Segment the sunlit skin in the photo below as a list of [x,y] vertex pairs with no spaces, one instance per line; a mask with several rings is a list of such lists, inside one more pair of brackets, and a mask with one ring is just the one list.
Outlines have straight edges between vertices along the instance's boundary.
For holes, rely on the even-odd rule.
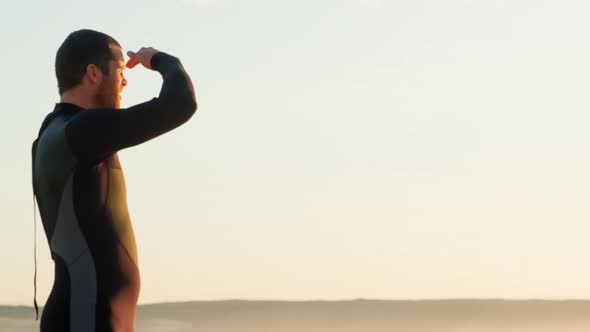
[[93,64],[89,64],[80,84],[64,92],[61,97],[61,102],[71,103],[79,106],[85,109],[94,108],[120,108],[121,94],[127,83],[124,73],[125,68],[133,69],[137,64],[141,64],[148,69],[152,69],[150,64],[152,56],[160,51],[153,48],[142,48],[137,52],[128,51],[129,60],[125,63],[121,48],[116,46],[111,46],[111,50],[113,58],[109,63],[108,73],[103,73],[97,65]]

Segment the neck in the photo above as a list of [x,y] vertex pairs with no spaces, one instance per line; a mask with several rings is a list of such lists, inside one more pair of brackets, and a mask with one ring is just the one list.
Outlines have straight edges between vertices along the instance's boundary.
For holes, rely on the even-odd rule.
[[68,103],[76,105],[84,109],[87,109],[96,107],[95,103],[93,102],[93,98],[90,98],[85,94],[80,91],[73,90],[71,91],[67,91],[62,94],[60,102],[64,103]]

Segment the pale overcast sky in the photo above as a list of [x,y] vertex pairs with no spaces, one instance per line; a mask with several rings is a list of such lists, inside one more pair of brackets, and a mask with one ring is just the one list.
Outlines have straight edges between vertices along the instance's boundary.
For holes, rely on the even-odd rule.
[[[137,242],[142,283],[139,303],[185,300],[240,299],[329,300],[357,298],[401,299],[452,298],[590,298],[590,117],[590,26],[588,1],[496,0],[417,0],[413,1],[367,0],[237,1],[233,0],[109,1],[20,1],[5,5],[0,14],[3,114],[0,144],[3,154],[0,220],[0,304],[33,304],[33,225],[30,148],[43,118],[59,100],[53,66],[56,50],[69,32],[86,27],[113,35],[127,51],[150,45],[179,57],[194,81],[199,105],[196,117],[179,129],[140,146],[118,152],[127,181],[128,201]],[[125,73],[129,82],[123,96],[123,107],[156,97],[161,83],[160,75],[138,67]],[[38,301],[44,305],[53,281],[53,267],[46,240],[38,219]]]

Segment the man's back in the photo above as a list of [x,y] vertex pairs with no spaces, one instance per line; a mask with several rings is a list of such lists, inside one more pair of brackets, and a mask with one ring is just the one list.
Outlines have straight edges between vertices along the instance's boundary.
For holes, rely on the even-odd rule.
[[46,236],[55,265],[54,285],[42,315],[41,331],[81,332],[92,331],[133,331],[134,315],[140,288],[137,252],[134,235],[127,208],[125,182],[117,154],[119,150],[142,143],[177,127],[188,120],[197,109],[192,84],[177,58],[161,52],[152,57],[152,67],[163,75],[164,81],[159,97],[127,109],[84,109],[71,103],[59,103],[46,118],[33,145],[33,182]]
[[42,317],[42,324],[56,331],[91,331],[95,325],[97,331],[119,330],[131,331],[140,285],[135,239],[127,210],[124,178],[116,152],[96,164],[85,165],[79,161],[69,147],[65,133],[66,126],[70,118],[82,110],[72,104],[58,104],[54,112],[53,118],[40,137],[37,144],[35,164],[43,166],[36,168],[38,195],[44,228],[55,264],[54,286]]

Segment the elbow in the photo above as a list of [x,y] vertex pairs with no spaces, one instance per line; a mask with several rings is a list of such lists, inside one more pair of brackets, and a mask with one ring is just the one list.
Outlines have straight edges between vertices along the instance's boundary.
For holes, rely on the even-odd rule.
[[192,94],[191,96],[186,98],[181,102],[177,106],[180,114],[182,114],[182,121],[183,123],[187,121],[196,113],[197,109],[197,104],[196,100]]
[[198,105],[195,98],[192,98],[189,104],[189,111],[191,114],[191,116],[195,114],[198,108]]
[[191,98],[186,102],[186,113],[187,113],[189,118],[193,116],[196,112],[198,107],[195,97]]

